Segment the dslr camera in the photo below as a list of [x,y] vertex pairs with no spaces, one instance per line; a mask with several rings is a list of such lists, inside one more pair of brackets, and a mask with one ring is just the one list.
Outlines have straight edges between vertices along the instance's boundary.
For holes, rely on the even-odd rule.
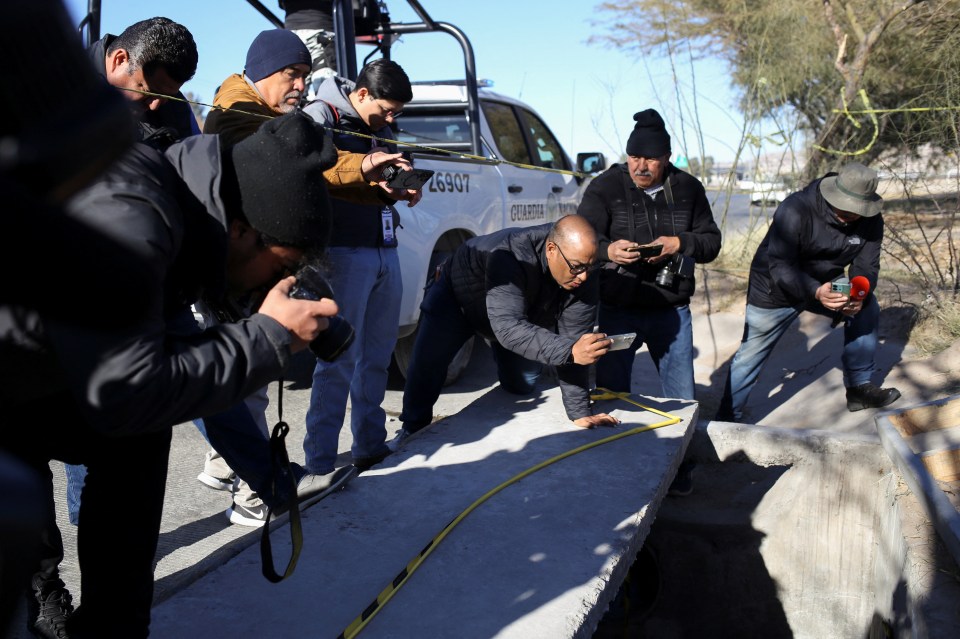
[[693,258],[680,254],[674,254],[671,258],[666,261],[661,269],[657,274],[655,280],[656,284],[665,288],[673,288],[677,276],[683,279],[692,278],[694,275],[695,262]]
[[[317,358],[327,362],[333,362],[353,343],[355,336],[354,328],[340,315],[327,318],[329,327],[320,333],[309,345],[310,349]],[[305,265],[295,275],[297,281],[290,291],[290,297],[300,299],[317,301],[323,298],[334,299],[333,290],[319,268],[313,265]]]

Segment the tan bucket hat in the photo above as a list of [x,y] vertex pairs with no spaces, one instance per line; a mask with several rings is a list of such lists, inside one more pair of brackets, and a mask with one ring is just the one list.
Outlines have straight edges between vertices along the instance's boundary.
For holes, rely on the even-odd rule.
[[878,184],[878,177],[876,172],[862,164],[853,162],[843,166],[840,170],[838,175],[827,177],[821,180],[819,188],[822,196],[834,208],[866,217],[871,217],[880,213],[882,207],[883,199],[876,192]]

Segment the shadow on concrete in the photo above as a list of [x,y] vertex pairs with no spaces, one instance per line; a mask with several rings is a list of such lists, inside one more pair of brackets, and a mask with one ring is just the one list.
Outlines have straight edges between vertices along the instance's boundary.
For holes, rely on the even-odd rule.
[[[435,565],[454,562],[445,568],[426,568],[414,577],[405,596],[418,602],[416,593],[447,592],[451,601],[475,602],[470,611],[446,610],[474,637],[495,636],[514,621],[549,607],[572,591],[588,585],[607,571],[611,556],[639,546],[637,517],[625,515],[643,510],[644,502],[636,497],[638,484],[652,496],[662,494],[669,479],[662,474],[669,468],[669,444],[648,432],[599,446],[549,466],[513,484],[474,511],[464,523],[473,533],[461,548],[462,537],[451,535],[429,561]],[[545,460],[637,425],[632,423],[616,428],[579,430],[562,427],[557,432],[537,437],[506,440],[504,450],[495,450],[477,460],[405,469],[399,474],[369,476],[366,494],[378,494],[377,483],[402,481],[405,485],[423,487],[415,499],[428,502],[433,491],[443,491],[445,502],[460,502],[463,509],[490,489]],[[492,430],[514,419],[508,428],[523,428],[523,415],[541,410],[547,399],[543,392],[523,398],[496,388],[468,405],[453,425],[441,419],[404,446],[429,464],[451,445],[465,448],[488,437]],[[495,556],[496,582],[474,591],[454,575],[483,569]],[[441,531],[407,519],[402,527],[395,525],[392,534],[416,540],[419,548]],[[629,440],[633,457],[647,451],[656,461],[646,468],[640,463],[627,464],[623,445]],[[586,539],[609,541],[572,557],[563,551],[583,544]],[[664,412],[690,406],[686,401],[643,402]],[[388,468],[408,457],[401,454],[385,460],[378,468]],[[622,507],[599,507],[596,499],[618,500]],[[398,570],[412,557],[392,556]],[[592,611],[588,628],[599,621],[602,609]],[[503,529],[504,511],[509,511],[510,529]],[[482,547],[477,546],[476,530],[482,530]],[[648,527],[653,511],[641,523]],[[619,565],[616,574],[622,575],[626,565]],[[462,415],[483,416],[463,421]],[[579,536],[586,529],[595,534]],[[600,600],[608,601],[613,591]]]
[[159,538],[155,560],[157,562],[182,547],[188,547],[223,530],[232,526],[221,510],[211,515],[186,523],[173,530],[159,534]]
[[[844,337],[842,326],[829,329],[829,319],[805,312],[792,323],[775,347],[763,367],[744,410],[744,423],[758,423],[780,406],[787,403],[812,382],[822,379],[832,369],[841,367]],[[874,383],[881,384],[893,367],[901,361],[903,351],[916,320],[916,310],[906,307],[881,308],[879,344],[875,362]],[[711,373],[709,385],[698,384],[697,397],[701,403],[702,417],[712,417],[719,406],[729,372],[732,355]],[[813,316],[812,335],[803,330],[802,321],[808,316]],[[843,395],[845,391],[841,383],[829,391]]]
[[637,561],[632,567],[627,581],[594,635],[594,639],[635,638],[713,637],[718,638],[765,637],[777,638],[794,636],[779,598],[777,583],[771,578],[760,551],[765,534],[753,528],[751,517],[764,496],[791,466],[786,465],[762,466],[754,463],[741,451],[722,463],[709,444],[696,449],[695,492],[687,497],[666,497]]

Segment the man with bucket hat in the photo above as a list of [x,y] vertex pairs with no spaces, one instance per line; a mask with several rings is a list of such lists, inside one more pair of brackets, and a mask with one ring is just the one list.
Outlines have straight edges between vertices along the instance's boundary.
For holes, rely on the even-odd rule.
[[[848,411],[887,406],[901,397],[897,388],[879,388],[871,382],[878,340],[879,308],[874,293],[878,277],[881,241],[883,237],[882,198],[877,193],[878,178],[875,171],[859,163],[851,162],[841,168],[839,174],[833,173],[812,182],[804,189],[791,195],[778,206],[766,236],[758,248],[751,265],[744,330],[741,344],[733,359],[717,419],[742,421],[744,407],[764,363],[791,323],[805,310],[842,320],[844,325],[844,344],[842,362]],[[861,282],[858,295],[840,290],[837,281],[844,280],[845,272],[854,283]]]

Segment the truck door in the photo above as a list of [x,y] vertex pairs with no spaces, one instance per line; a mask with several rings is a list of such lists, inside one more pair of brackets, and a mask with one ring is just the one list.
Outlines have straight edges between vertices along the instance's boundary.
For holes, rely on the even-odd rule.
[[572,169],[569,160],[556,139],[538,116],[526,108],[499,102],[484,100],[482,106],[499,157],[509,162],[527,166],[498,165],[504,180],[505,197],[504,226],[529,226],[557,220],[563,215],[576,212],[577,183],[572,176],[529,168],[534,167],[567,170]]

